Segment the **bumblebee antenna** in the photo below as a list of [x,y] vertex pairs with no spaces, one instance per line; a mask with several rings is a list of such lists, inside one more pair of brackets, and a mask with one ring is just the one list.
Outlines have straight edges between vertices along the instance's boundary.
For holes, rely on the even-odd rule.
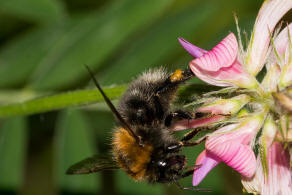
[[117,118],[122,124],[127,131],[134,137],[138,144],[139,143],[140,145],[140,139],[134,132],[116,109],[110,100],[106,95],[94,76],[94,75],[90,68],[86,65],[84,65],[88,71],[91,77],[94,82],[95,85],[103,97],[105,101],[111,110]]

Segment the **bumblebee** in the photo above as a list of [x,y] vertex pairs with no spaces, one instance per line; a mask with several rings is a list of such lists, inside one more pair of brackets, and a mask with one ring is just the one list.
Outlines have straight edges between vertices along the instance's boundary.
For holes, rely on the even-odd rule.
[[194,76],[190,69],[183,71],[178,69],[170,75],[164,68],[155,69],[145,72],[132,82],[121,98],[117,109],[115,108],[98,83],[90,69],[86,66],[96,86],[102,95],[117,119],[117,126],[113,132],[112,147],[112,154],[113,158],[107,158],[91,157],[71,166],[67,171],[67,174],[86,174],[104,170],[117,169],[123,169],[134,181],[141,181],[145,180],[151,183],[175,183],[179,188],[189,190],[202,190],[204,189],[182,187],[177,180],[191,175],[196,167],[186,167],[186,157],[180,153],[183,146],[193,146],[199,144],[203,139],[195,141],[190,140],[197,134],[199,130],[195,129],[189,132],[180,140],[174,137],[171,127],[173,121],[185,119],[191,120],[194,116],[187,111],[179,110],[172,111],[170,108],[171,104],[175,97],[178,87],[187,80]]

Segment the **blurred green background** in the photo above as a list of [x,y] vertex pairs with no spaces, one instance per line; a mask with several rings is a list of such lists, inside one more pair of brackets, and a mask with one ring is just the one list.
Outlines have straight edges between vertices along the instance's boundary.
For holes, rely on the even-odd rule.
[[[178,43],[177,38],[182,37],[205,49],[210,49],[231,31],[236,33],[233,14],[237,13],[240,27],[249,34],[262,1],[246,0],[120,0],[1,0],[0,8],[0,105],[20,102],[47,94],[57,94],[61,92],[87,88],[90,79],[82,64],[87,64],[93,69],[102,85],[107,86],[128,83],[132,77],[151,67],[162,66],[172,69],[186,67],[191,58]],[[101,102],[95,106],[79,106],[46,113],[5,118],[0,118],[0,194],[46,195],[63,194],[122,194],[126,195],[155,194],[207,194],[198,192],[182,191],[171,185],[137,183],[132,181],[121,171],[109,171],[94,175],[72,176],[65,175],[65,170],[72,164],[93,154],[102,154],[109,153],[111,134],[114,125],[112,113]],[[209,174],[200,186],[211,189],[211,194],[242,194],[239,175],[221,164]],[[192,165],[204,146],[184,150],[188,158],[188,162]],[[185,186],[191,186],[192,176],[180,182]]]

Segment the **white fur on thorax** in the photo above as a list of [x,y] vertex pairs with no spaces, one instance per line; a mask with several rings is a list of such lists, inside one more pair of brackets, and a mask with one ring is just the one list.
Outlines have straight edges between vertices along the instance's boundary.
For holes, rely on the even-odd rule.
[[145,81],[146,82],[154,82],[159,81],[166,78],[168,74],[166,70],[163,68],[159,68],[157,69],[151,69],[143,73],[139,78],[140,79]]
[[138,90],[136,89],[132,89],[134,90],[131,90],[130,94],[131,92],[131,95],[136,96],[138,96],[142,93]]

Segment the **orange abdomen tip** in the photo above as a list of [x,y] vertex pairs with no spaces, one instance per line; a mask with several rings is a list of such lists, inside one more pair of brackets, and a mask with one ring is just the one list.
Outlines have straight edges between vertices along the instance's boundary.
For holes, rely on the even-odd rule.
[[183,76],[183,71],[179,69],[177,70],[173,73],[171,74],[170,78],[171,82],[173,82],[181,80]]

